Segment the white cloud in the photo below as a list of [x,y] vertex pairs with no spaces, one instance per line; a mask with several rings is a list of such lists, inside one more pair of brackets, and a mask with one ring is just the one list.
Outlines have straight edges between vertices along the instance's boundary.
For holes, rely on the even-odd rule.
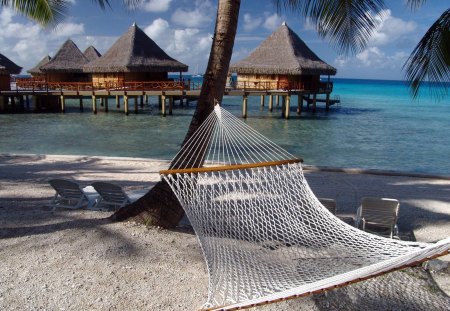
[[57,37],[67,38],[72,36],[79,35],[84,33],[84,24],[68,23],[61,23],[53,30],[53,34]]
[[169,10],[172,0],[146,0],[141,3],[140,7],[146,11],[149,12],[165,12]]
[[369,42],[369,46],[380,46],[388,44],[396,41],[414,32],[417,28],[417,24],[413,21],[405,21],[399,18],[392,16],[391,10],[385,10],[377,17],[377,22],[378,24]]
[[280,27],[283,21],[282,17],[275,13],[274,14],[267,16],[265,22],[264,20],[263,26],[267,29],[272,31]]
[[394,53],[390,55],[385,53],[378,47],[369,47],[354,56],[356,57],[348,57],[340,56],[335,59],[334,65],[339,68],[345,68],[348,70],[352,68],[365,68],[388,69],[399,69],[403,64],[407,58],[408,54],[404,52],[400,51]]
[[245,15],[244,13],[244,25],[243,27],[245,31],[251,31],[259,27],[262,23],[262,18],[255,18],[250,15],[251,14],[246,13]]
[[197,0],[194,4],[194,8],[191,10],[186,10],[179,8],[173,13],[171,17],[171,21],[176,24],[184,27],[197,28],[203,28],[208,26],[213,21],[213,17],[215,13],[214,5],[208,0]]
[[169,23],[165,20],[161,18],[159,18],[155,20],[150,25],[145,28],[144,27],[144,32],[151,38],[154,40],[162,39],[166,34],[169,30]]
[[2,27],[7,25],[10,23],[11,23],[13,16],[15,16],[15,15],[14,11],[8,8],[5,8],[1,11],[0,16],[0,26],[2,26]]

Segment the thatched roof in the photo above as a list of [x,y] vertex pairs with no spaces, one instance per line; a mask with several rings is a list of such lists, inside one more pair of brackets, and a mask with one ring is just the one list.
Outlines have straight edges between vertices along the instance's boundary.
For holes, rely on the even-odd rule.
[[324,62],[299,38],[297,34],[284,23],[279,28],[256,48],[248,57],[241,61],[235,63],[230,66],[230,71],[240,74],[275,74],[298,75],[336,75],[336,69]]
[[23,68],[17,65],[5,56],[4,55],[0,53],[0,74],[19,74],[21,71],[22,69]]
[[98,59],[91,62],[83,67],[85,72],[100,73],[125,72],[187,72],[188,66],[170,57],[150,38],[137,26],[133,24],[124,35],[122,35],[104,55]]
[[40,67],[43,72],[50,72],[73,73],[82,73],[82,67],[90,61],[86,58],[83,54],[72,40],[68,39],[61,47],[56,54],[47,64]]
[[101,57],[101,55],[99,51],[93,46],[91,45],[83,52],[84,56],[90,61],[96,60],[97,59]]
[[40,60],[40,61],[36,66],[29,70],[27,72],[31,74],[43,74],[43,73],[40,68],[41,67],[48,63],[51,59],[52,58],[48,55],[46,56]]

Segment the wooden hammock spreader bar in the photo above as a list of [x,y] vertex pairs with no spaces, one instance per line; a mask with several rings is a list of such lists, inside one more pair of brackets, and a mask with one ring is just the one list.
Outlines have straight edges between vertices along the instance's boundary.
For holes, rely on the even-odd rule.
[[450,253],[450,249],[443,252],[408,264],[387,270],[382,272],[356,279],[352,281],[348,281],[341,284],[334,285],[313,291],[300,294],[296,294],[271,300],[263,301],[255,303],[250,303],[249,305],[232,307],[223,306],[201,309],[198,311],[227,311],[242,310],[251,308],[270,304],[292,299],[299,298],[321,293],[340,288],[363,281],[396,271],[406,268],[416,266],[426,261],[442,256],[448,255]]
[[177,174],[208,172],[224,171],[233,170],[248,169],[261,167],[274,166],[303,162],[303,159],[290,159],[288,160],[272,161],[256,163],[246,164],[241,164],[221,166],[211,167],[192,168],[180,169],[161,170],[159,173],[162,175]]

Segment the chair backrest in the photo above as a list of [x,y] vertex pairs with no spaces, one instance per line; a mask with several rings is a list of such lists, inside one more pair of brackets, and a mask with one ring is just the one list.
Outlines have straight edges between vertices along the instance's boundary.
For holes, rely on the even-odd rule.
[[323,206],[329,210],[332,214],[336,214],[337,206],[336,202],[334,199],[326,198],[319,198],[319,200]]
[[128,196],[124,193],[121,187],[114,184],[109,183],[105,182],[95,182],[91,184],[94,188],[100,195],[105,202],[119,204],[119,205],[129,201],[129,200]]
[[76,182],[64,179],[51,179],[53,180],[49,180],[49,184],[54,188],[58,195],[59,195],[63,198],[68,199],[78,199],[84,195],[83,191],[81,190],[79,186]]
[[399,209],[399,201],[394,199],[383,198],[363,197],[361,203],[360,209],[358,212],[358,218],[360,219],[364,218],[366,222],[369,222],[386,227],[394,227],[397,221]]

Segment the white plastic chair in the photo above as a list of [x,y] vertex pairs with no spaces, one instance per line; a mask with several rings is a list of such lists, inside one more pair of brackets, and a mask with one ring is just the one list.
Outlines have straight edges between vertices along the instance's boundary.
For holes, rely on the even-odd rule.
[[127,204],[131,203],[131,200],[128,196],[122,189],[121,187],[111,183],[103,182],[93,182],[92,186],[99,194],[95,208],[101,210],[105,209],[110,210],[111,208],[115,210],[119,209]]
[[55,208],[59,207],[73,209],[77,209],[86,206],[89,208],[94,204],[96,199],[98,195],[94,194],[90,194],[86,192],[81,188],[79,184],[74,181],[65,179],[52,179],[48,182],[56,192],[56,193],[52,200],[48,206]]
[[356,222],[356,227],[369,232],[380,234],[386,234],[391,238],[398,235],[398,231],[397,222],[400,204],[398,200],[385,198],[363,197],[361,203],[361,204],[357,211]]

